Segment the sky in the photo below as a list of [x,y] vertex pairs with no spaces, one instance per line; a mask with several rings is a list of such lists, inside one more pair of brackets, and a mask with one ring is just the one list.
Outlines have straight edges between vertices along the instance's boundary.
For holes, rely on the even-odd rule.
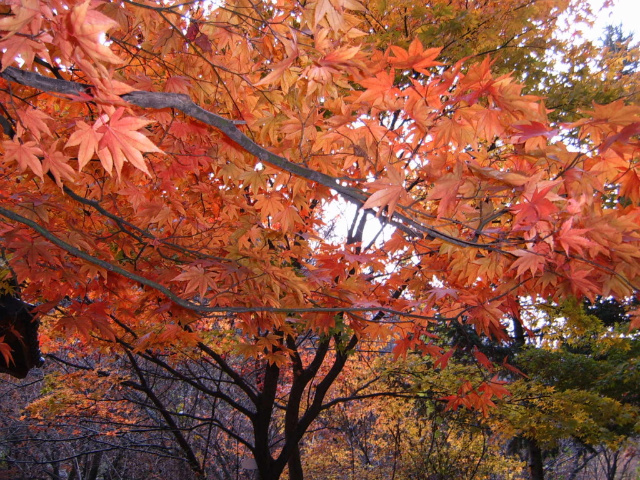
[[[622,24],[625,33],[634,33],[635,40],[640,40],[640,0],[615,0],[615,6],[611,11],[609,15],[601,14],[596,23],[594,30],[597,38],[601,37],[605,27],[608,25],[615,25]],[[591,0],[592,5],[596,6],[602,4],[602,0]]]

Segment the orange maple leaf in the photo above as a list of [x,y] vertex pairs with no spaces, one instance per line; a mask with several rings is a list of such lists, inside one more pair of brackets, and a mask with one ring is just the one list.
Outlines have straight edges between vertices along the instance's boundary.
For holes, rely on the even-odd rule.
[[200,298],[204,298],[209,287],[215,287],[218,281],[217,275],[206,271],[201,265],[189,266],[184,272],[172,279],[174,281],[184,281],[188,282],[185,288],[185,293],[197,292]]
[[513,128],[520,133],[513,136],[511,140],[515,143],[520,143],[525,142],[525,149],[529,151],[535,148],[544,148],[548,140],[557,134],[559,130],[550,128],[546,125],[535,121],[528,124],[519,124],[513,125]]
[[[7,38],[18,32],[25,26],[32,22],[36,16],[40,16],[40,4],[39,0],[22,0],[18,3],[17,1],[12,8],[13,14],[0,19],[0,31],[6,32],[2,35]],[[3,62],[3,70],[9,65]]]
[[511,207],[512,211],[516,212],[516,216],[517,224],[527,223],[528,222],[535,223],[541,220],[549,220],[552,214],[558,211],[558,208],[547,197],[553,187],[553,184],[540,190],[537,187],[529,200],[515,205]]
[[440,54],[441,48],[430,48],[425,50],[421,42],[416,37],[407,50],[401,48],[396,46],[391,46],[390,49],[395,56],[389,58],[389,62],[395,67],[402,69],[412,69],[418,72],[428,75],[429,71],[425,69],[430,67],[442,65],[443,64],[434,60]]
[[479,350],[477,346],[474,346],[473,351],[473,355],[479,364],[483,366],[485,368],[490,371],[494,371],[494,367],[493,363],[489,360],[487,356]]
[[[96,61],[102,61],[114,64],[123,63],[100,38],[104,33],[114,27],[118,26],[117,22],[97,11],[89,8],[92,3],[88,0],[74,7],[68,16],[68,23],[69,31],[75,40],[80,49]],[[67,48],[71,48],[70,44]]]
[[345,9],[364,11],[365,7],[355,0],[319,0],[316,5],[315,12],[314,25],[316,25],[325,17],[331,29],[337,31],[341,29],[345,23],[344,14]]
[[447,366],[450,359],[457,349],[457,347],[452,347],[448,352],[441,355],[434,363],[434,368],[436,368],[445,369]]
[[589,229],[580,229],[572,228],[573,219],[570,219],[564,223],[556,237],[567,255],[569,255],[569,250],[572,249],[581,255],[583,251],[583,247],[588,247],[593,245],[592,241],[585,237],[585,234],[591,230]]
[[269,217],[273,217],[283,210],[284,208],[281,195],[277,193],[268,193],[264,194],[256,195],[257,200],[255,204],[256,209],[260,210],[262,221],[266,222]]
[[456,203],[459,189],[463,182],[459,172],[444,175],[436,181],[434,187],[429,192],[426,199],[433,200],[440,200],[438,208],[438,215],[441,216],[447,214],[452,206]]
[[296,224],[303,223],[302,219],[300,216],[296,207],[292,205],[286,207],[280,212],[274,216],[274,222],[280,222],[281,227],[283,232],[293,232]]
[[75,146],[79,146],[78,157],[79,166],[77,170],[81,171],[90,160],[98,149],[98,143],[103,134],[99,134],[96,130],[97,122],[93,127],[82,121],[78,121],[76,124],[76,129],[70,136],[65,146],[65,147]]
[[517,275],[522,276],[527,270],[531,270],[531,275],[534,276],[539,271],[543,270],[546,260],[546,256],[530,251],[518,249],[510,252],[511,253],[519,258],[512,263],[512,268],[517,268]]
[[73,169],[67,162],[68,158],[63,153],[52,148],[50,152],[45,152],[42,164],[44,172],[49,172],[53,175],[58,186],[62,188],[62,178],[69,180],[73,180],[75,176],[75,173]]
[[20,119],[22,126],[38,140],[40,140],[43,134],[50,137],[53,136],[46,122],[46,121],[53,120],[47,114],[39,110],[32,108],[28,108],[24,110],[18,110],[17,114]]
[[599,289],[593,282],[593,272],[591,268],[570,264],[569,270],[566,274],[566,278],[571,282],[571,291],[577,296],[583,296],[587,297],[593,301],[596,295],[600,293]]
[[14,36],[5,37],[0,43],[0,51],[4,52],[2,55],[2,60],[1,64],[3,69],[17,62],[18,60],[24,62],[24,66],[29,69],[32,67],[36,52],[39,57],[44,59],[51,63],[48,52],[43,44],[25,36],[14,35]]
[[493,179],[506,184],[516,186],[521,186],[526,184],[530,179],[530,177],[519,173],[499,170],[495,168],[487,167],[483,167],[473,162],[468,162],[467,165],[469,169],[477,175],[489,179]]
[[370,188],[379,188],[367,200],[361,208],[366,209],[378,207],[376,216],[380,216],[384,208],[387,207],[387,214],[390,219],[400,201],[409,197],[404,186],[405,176],[404,172],[389,166],[387,169],[385,178],[375,181],[367,185]]
[[147,137],[137,131],[152,122],[140,118],[132,117],[122,117],[125,108],[120,107],[111,116],[108,122],[97,128],[97,132],[103,134],[98,144],[98,155],[106,171],[110,173],[114,165],[119,178],[125,160],[145,173],[150,175],[143,157],[142,152],[152,152],[163,153]]
[[394,87],[394,71],[382,72],[377,73],[375,78],[369,78],[361,80],[359,84],[368,89],[361,94],[358,100],[360,102],[366,103],[372,101],[376,104],[392,97],[399,93],[398,89]]
[[15,160],[18,164],[22,173],[28,168],[36,175],[42,179],[44,174],[42,163],[38,157],[43,155],[43,152],[36,142],[32,141],[21,143],[16,139],[9,141],[3,141],[2,144],[5,152],[4,159],[5,164]]
[[628,198],[632,203],[636,204],[640,203],[640,178],[639,174],[640,170],[629,169],[624,173],[620,179],[620,196]]

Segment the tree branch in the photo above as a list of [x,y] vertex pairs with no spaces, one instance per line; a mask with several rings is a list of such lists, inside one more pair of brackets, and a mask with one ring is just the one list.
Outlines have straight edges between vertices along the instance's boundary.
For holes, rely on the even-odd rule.
[[52,243],[73,256],[117,274],[158,291],[183,308],[201,313],[208,313],[229,314],[267,312],[276,313],[309,313],[332,312],[383,312],[400,316],[430,320],[435,318],[422,315],[407,313],[384,307],[351,307],[347,306],[296,308],[286,308],[261,306],[243,307],[211,307],[191,302],[180,297],[164,286],[154,281],[93,256],[75,247],[61,239],[39,224],[25,217],[0,206],[0,215],[30,227]]
[[[357,188],[342,185],[338,179],[295,163],[273,153],[256,143],[238,129],[235,122],[200,107],[193,102],[188,95],[162,92],[135,91],[121,96],[122,99],[134,105],[144,108],[156,109],[173,108],[182,112],[189,116],[217,129],[238,146],[257,157],[261,161],[305,179],[325,186],[339,193],[343,198],[359,207],[363,206],[369,196]],[[48,77],[32,72],[24,71],[15,67],[7,67],[0,75],[4,79],[44,91],[76,96],[81,93],[89,93],[92,86]],[[422,238],[439,239],[445,242],[464,247],[471,247],[494,251],[495,247],[490,245],[467,241],[446,234],[422,224],[399,212],[395,212],[392,218],[379,220],[396,228],[413,238]]]

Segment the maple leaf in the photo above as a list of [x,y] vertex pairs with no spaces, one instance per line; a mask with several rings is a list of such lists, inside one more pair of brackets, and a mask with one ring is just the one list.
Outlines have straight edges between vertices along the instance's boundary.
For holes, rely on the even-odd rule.
[[200,265],[192,265],[194,266],[187,267],[184,272],[172,279],[174,281],[184,281],[188,282],[185,288],[185,293],[197,292],[202,300],[204,298],[209,288],[215,288],[218,281],[218,275],[207,271]]
[[236,344],[234,348],[235,351],[242,356],[248,358],[258,358],[263,350],[259,345],[241,342]]
[[[21,0],[12,6],[13,15],[8,15],[1,19],[0,20],[0,31],[6,32],[3,37],[7,38],[16,34],[24,27],[32,22],[40,16],[40,4],[39,0]],[[2,68],[5,69],[9,64],[3,62]]]
[[535,223],[541,220],[550,220],[552,214],[559,210],[547,197],[554,185],[549,185],[541,190],[535,189],[534,193],[524,202],[518,204],[511,207],[512,211],[516,212],[516,219],[518,224],[527,223]]
[[112,114],[107,122],[104,122],[95,130],[102,135],[98,143],[98,155],[106,171],[110,174],[114,166],[119,178],[125,160],[146,174],[150,175],[143,157],[142,152],[150,152],[163,153],[147,137],[137,131],[152,122],[150,121],[134,117],[122,117],[125,108],[120,107]]
[[[400,357],[406,358],[407,355],[411,349],[415,348],[419,341],[415,336],[407,335],[396,341],[392,352],[394,360],[396,360]],[[441,350],[439,347],[437,353],[440,354]]]
[[283,210],[284,206],[282,203],[282,199],[280,195],[276,193],[266,193],[258,195],[255,205],[256,209],[260,210],[262,221],[265,222],[267,221],[269,217],[273,217]]
[[395,67],[401,69],[412,69],[426,75],[430,73],[427,69],[434,66],[443,65],[435,60],[442,50],[441,48],[434,48],[424,49],[420,40],[415,38],[407,50],[401,48],[396,46],[391,46],[390,49],[395,56],[389,58],[390,63]]
[[244,172],[240,175],[240,179],[256,193],[262,189],[266,188],[268,177],[262,170],[251,169],[251,170]]
[[190,41],[194,41],[197,36],[200,32],[198,22],[194,21],[191,21],[185,35],[185,38]]
[[3,335],[4,336],[0,336],[0,354],[3,356],[5,364],[6,365],[8,366],[16,362],[14,362],[12,354],[11,355],[12,350],[9,344],[8,344],[4,342],[5,336]]
[[625,197],[637,204],[640,200],[640,177],[638,173],[635,169],[633,170],[630,169],[621,177],[620,182],[621,185],[620,192],[621,197]]
[[439,357],[434,363],[434,368],[436,368],[445,369],[447,366],[450,359],[457,349],[457,347],[455,347],[450,349],[445,353],[440,356]]
[[338,67],[347,65],[351,62],[348,61],[352,59],[360,52],[360,47],[356,46],[352,47],[341,47],[328,53],[321,58],[318,63],[323,66],[333,66]]
[[365,334],[371,338],[378,339],[376,338],[384,339],[390,336],[391,331],[389,327],[379,322],[369,322],[365,327]]
[[489,360],[487,356],[479,350],[477,346],[474,346],[473,351],[473,355],[480,365],[481,365],[487,369],[487,370],[492,371],[494,370],[494,366],[493,363]]
[[572,263],[569,267],[569,271],[566,273],[566,277],[569,281],[572,292],[579,297],[586,297],[593,301],[595,297],[599,292],[598,287],[594,284],[592,276],[593,272],[591,268],[576,265]]
[[478,390],[487,394],[491,397],[496,396],[499,400],[507,396],[511,396],[512,394],[508,389],[503,386],[508,382],[501,380],[497,374],[488,381],[483,383],[478,389]]
[[342,29],[345,24],[344,15],[344,10],[349,9],[359,11],[364,11],[365,7],[356,0],[318,0],[315,9],[315,26],[324,18],[326,18],[327,22],[332,30],[337,31]]
[[457,298],[457,292],[454,288],[440,287],[435,287],[427,291],[430,297],[437,301],[442,299],[448,296],[455,298]]
[[519,258],[512,263],[512,268],[517,268],[517,275],[521,276],[529,269],[533,277],[536,273],[543,270],[547,260],[545,256],[532,251],[517,249],[510,252]]
[[174,93],[188,94],[191,89],[191,81],[187,77],[175,75],[168,78],[165,83],[164,87],[164,91]]
[[254,84],[255,86],[259,86],[272,84],[277,82],[283,77],[285,73],[292,65],[296,57],[292,57],[286,59],[271,66],[272,71],[259,81]]
[[391,218],[399,202],[409,198],[404,186],[405,176],[404,172],[390,165],[386,172],[386,176],[382,179],[367,184],[367,187],[377,189],[367,200],[361,208],[364,210],[377,207],[378,209],[376,216],[380,216],[386,206],[387,210],[387,217]]
[[75,177],[75,173],[72,167],[67,162],[68,158],[61,152],[56,150],[54,145],[51,152],[45,152],[42,164],[43,170],[45,172],[49,172],[53,175],[58,186],[62,188],[62,179],[73,180]]
[[281,211],[274,216],[274,222],[279,222],[283,232],[291,232],[295,231],[295,225],[303,223],[302,218],[300,217],[298,209],[294,205],[289,205]]
[[208,36],[204,34],[199,34],[195,40],[194,43],[196,45],[205,53],[209,53],[213,51],[212,47],[212,43]]
[[43,134],[51,138],[52,134],[46,122],[52,120],[50,116],[40,110],[37,110],[33,108],[28,108],[24,110],[18,110],[18,116],[22,124],[21,126],[31,133],[37,140],[41,140]]
[[529,378],[526,374],[516,367],[508,363],[508,358],[509,357],[505,356],[502,361],[501,366],[514,373],[524,378]]
[[2,143],[5,153],[3,160],[6,164],[12,161],[16,161],[22,173],[28,168],[38,177],[43,178],[44,172],[41,161],[38,157],[43,155],[43,152],[36,142],[30,141],[22,143],[17,138],[10,141],[3,141]]
[[358,99],[359,102],[367,102],[372,101],[376,104],[380,104],[386,100],[396,96],[399,92],[398,88],[394,88],[394,71],[388,72],[380,72],[376,74],[375,78],[366,78],[360,81],[361,85],[367,89],[366,91],[362,93]]
[[70,136],[64,148],[79,145],[78,158],[79,165],[77,170],[81,171],[92,158],[98,150],[99,142],[103,135],[103,134],[97,132],[96,125],[100,126],[103,122],[97,123],[93,127],[80,120],[76,124],[76,129]]
[[273,352],[265,355],[264,357],[267,362],[272,365],[276,365],[277,367],[281,367],[288,363],[289,357],[285,353],[281,352]]
[[558,133],[558,129],[552,129],[543,123],[534,121],[529,124],[518,124],[511,126],[520,133],[512,136],[512,141],[515,143],[525,142],[525,150],[530,151],[537,148],[541,149],[545,147],[547,143],[547,141]]
[[116,22],[105,15],[97,11],[90,8],[91,4],[90,0],[88,0],[78,5],[74,6],[68,16],[67,23],[70,34],[75,40],[79,47],[94,60],[115,64],[119,64],[123,61],[112,52],[110,48],[99,38],[107,31],[119,25]]
[[53,330],[64,331],[69,331],[67,330],[78,332],[86,341],[90,340],[91,336],[90,330],[91,328],[91,319],[88,317],[80,315],[63,315],[57,322]]
[[571,248],[579,254],[583,254],[583,247],[589,247],[595,245],[592,241],[585,237],[585,234],[591,230],[589,229],[581,229],[573,228],[573,218],[572,218],[564,222],[560,230],[556,236],[556,238],[563,248],[568,256]]
[[458,191],[463,182],[462,178],[458,172],[444,175],[436,181],[433,188],[429,192],[426,199],[433,200],[439,200],[438,211],[438,216],[446,215],[457,200]]
[[14,35],[14,36],[5,37],[0,43],[0,51],[2,51],[2,69],[15,63],[19,60],[24,62],[24,66],[28,68],[32,67],[34,59],[36,55],[50,62],[49,53],[43,44],[36,41],[25,36]]
[[285,48],[287,57],[281,61],[269,66],[272,71],[259,81],[254,84],[255,86],[268,85],[276,82],[282,79],[286,72],[286,71],[290,69],[295,61],[299,56],[300,53],[298,47],[296,35],[292,35],[292,39],[282,39],[282,42]]
[[468,162],[467,165],[474,173],[485,178],[492,179],[508,184],[508,185],[519,186],[524,185],[531,180],[528,176],[514,172],[504,171],[489,167],[481,167],[474,162]]

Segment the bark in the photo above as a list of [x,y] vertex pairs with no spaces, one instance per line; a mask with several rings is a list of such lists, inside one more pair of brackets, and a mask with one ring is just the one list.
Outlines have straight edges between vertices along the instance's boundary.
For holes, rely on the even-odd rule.
[[544,467],[542,451],[540,447],[535,439],[527,439],[527,445],[529,460],[529,468],[530,480],[545,480],[544,471]]
[[100,466],[102,462],[103,452],[99,451],[92,455],[90,461],[90,468],[86,476],[86,480],[97,480]]
[[[182,112],[189,116],[217,129],[235,144],[264,162],[299,177],[332,189],[337,192],[347,201],[361,208],[370,197],[360,189],[342,184],[336,178],[308,168],[277,155],[257,144],[242,132],[237,126],[238,122],[223,117],[200,107],[192,101],[188,95],[162,92],[135,91],[121,96],[123,100],[140,107],[155,109],[173,108]],[[0,75],[3,79],[48,92],[55,92],[69,95],[90,94],[92,86],[75,82],[43,76],[34,72],[24,71],[15,67],[7,67]],[[410,237],[417,238],[439,239],[445,242],[462,247],[472,247],[492,251],[500,251],[494,246],[454,237],[421,223],[401,212],[395,212],[392,218],[379,220],[395,227]]]
[[288,463],[289,476],[289,480],[303,480],[304,476],[301,458],[300,450],[298,445],[296,445],[293,453]]

